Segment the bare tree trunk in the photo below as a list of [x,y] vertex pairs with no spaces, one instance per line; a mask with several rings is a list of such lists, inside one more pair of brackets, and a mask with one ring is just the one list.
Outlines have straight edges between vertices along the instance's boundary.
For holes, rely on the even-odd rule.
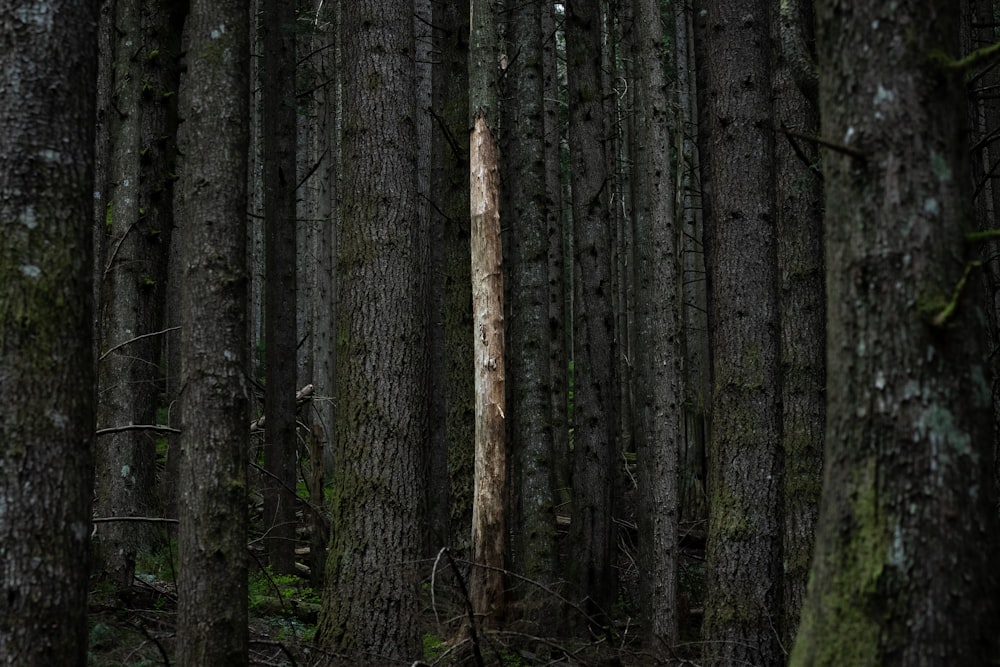
[[87,594],[92,491],[92,452],[95,400],[92,311],[94,146],[98,3],[47,1],[6,7],[0,65],[5,84],[0,85],[0,400],[0,586],[0,665],[87,665]]
[[183,201],[184,271],[182,275],[182,385],[183,427],[180,472],[180,557],[178,625],[178,662],[181,666],[246,664],[248,647],[247,604],[247,429],[249,414],[247,383],[246,264],[247,157],[249,128],[249,6],[243,0],[194,0],[188,20],[187,73],[181,87],[181,154],[179,194]]
[[470,155],[471,269],[473,303],[476,440],[472,530],[472,559],[474,564],[470,582],[470,594],[475,611],[493,623],[501,621],[505,612],[503,571],[506,546],[506,443],[504,331],[504,299],[499,205],[500,179],[496,131],[498,112],[496,88],[500,49],[496,11],[491,0],[472,0],[471,11],[469,69],[471,132]]

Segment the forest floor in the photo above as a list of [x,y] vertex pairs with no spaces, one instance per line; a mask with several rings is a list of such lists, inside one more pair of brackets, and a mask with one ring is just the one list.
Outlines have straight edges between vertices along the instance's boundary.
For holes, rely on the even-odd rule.
[[[634,560],[627,539],[621,543],[623,594],[604,631],[582,640],[561,629],[572,624],[579,611],[552,592],[528,582],[515,583],[514,595],[522,600],[502,630],[478,628],[473,641],[468,632],[462,583],[443,558],[428,561],[426,577],[422,586],[424,607],[420,621],[424,640],[423,655],[406,662],[386,663],[409,667],[416,659],[437,667],[492,665],[511,667],[543,665],[636,666],[671,664],[695,664],[700,621],[702,541],[692,530],[682,545],[679,606],[683,646],[668,661],[653,658],[638,642],[642,629],[634,622],[638,615],[634,591]],[[121,591],[101,582],[92,582],[89,610],[89,667],[175,665],[176,607],[176,546],[173,542],[139,563],[132,587]],[[297,667],[318,664],[323,656],[314,641],[321,600],[307,576],[276,576],[252,563],[249,590],[250,665]]]

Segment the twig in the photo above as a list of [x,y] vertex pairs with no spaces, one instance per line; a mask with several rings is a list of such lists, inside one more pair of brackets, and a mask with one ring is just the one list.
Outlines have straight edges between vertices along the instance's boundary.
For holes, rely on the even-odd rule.
[[466,604],[467,613],[469,624],[469,633],[475,662],[478,667],[485,667],[476,631],[476,626],[474,609],[464,579],[456,562],[449,549],[446,546],[443,550],[456,576],[461,593]]
[[119,522],[133,522],[162,523],[175,524],[180,523],[178,519],[159,517],[147,517],[125,516],[119,517],[98,517],[92,518],[92,523]]
[[835,142],[813,135],[808,135],[797,132],[781,127],[776,130],[788,136],[804,140],[843,154],[859,159],[863,160],[867,159],[867,154],[858,149]]
[[127,624],[137,629],[150,641],[157,647],[163,659],[165,667],[169,667],[170,663],[168,655],[165,649],[159,640],[150,633],[143,625],[130,621],[126,621]]
[[270,640],[255,640],[251,639],[248,644],[262,646],[269,646],[279,648],[287,657],[293,667],[297,667],[297,663],[293,655],[287,647],[281,642]]
[[99,360],[102,361],[114,351],[141,339],[154,336],[158,336],[173,331],[180,330],[181,326],[174,326],[160,331],[139,335],[111,347],[100,356]]
[[443,547],[438,553],[435,559],[431,574],[430,593],[432,610],[434,614],[436,623],[440,626],[440,618],[436,607],[435,592],[435,582],[437,569],[442,556],[447,549],[447,547]]
[[98,436],[121,432],[140,430],[143,431],[148,431],[172,433],[181,433],[180,429],[164,425],[155,424],[151,425],[133,424],[128,425],[98,429],[95,434]]

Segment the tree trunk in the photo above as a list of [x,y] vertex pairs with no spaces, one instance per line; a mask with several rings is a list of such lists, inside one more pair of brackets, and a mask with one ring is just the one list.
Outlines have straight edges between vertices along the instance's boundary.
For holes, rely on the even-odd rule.
[[475,459],[472,519],[472,571],[470,577],[470,593],[473,609],[489,623],[501,622],[505,611],[503,570],[506,547],[506,430],[504,332],[504,298],[499,206],[500,182],[497,136],[498,103],[496,90],[500,48],[496,10],[491,0],[472,0],[470,19],[469,88],[471,122],[470,153],[471,275],[472,280],[475,394]]
[[263,524],[268,562],[277,574],[295,573],[296,519],[297,499],[295,491],[297,475],[296,464],[297,307],[296,133],[295,70],[296,56],[294,26],[296,14],[294,0],[262,0],[260,31],[263,46],[262,85],[264,194],[265,314],[264,338],[266,365],[265,403],[265,432],[262,485],[264,503]]
[[[507,202],[504,226],[507,230],[510,313],[508,344],[509,355],[508,374],[511,450],[516,454],[512,463],[515,506],[513,556],[516,572],[548,586],[556,579],[555,505],[550,362],[550,335],[562,336],[549,326],[548,241],[545,216],[546,179],[544,149],[541,3],[528,3],[509,13],[507,34],[511,43],[518,45],[518,55],[506,70],[510,96],[505,108],[505,195]],[[537,589],[522,590],[522,606],[532,605],[539,618],[551,617],[536,601]]]
[[778,665],[784,660],[776,627],[780,624],[782,520],[777,288],[774,221],[774,174],[768,3],[764,0],[707,2],[707,87],[702,92],[712,124],[709,139],[711,182],[708,256],[710,334],[713,352],[712,411],[709,462],[709,533],[706,547],[705,662],[711,665]]
[[570,312],[567,305],[571,282],[567,278],[566,226],[564,220],[562,189],[563,143],[562,139],[565,126],[560,100],[560,92],[563,88],[557,46],[556,7],[547,3],[542,11],[543,106],[544,120],[544,154],[546,179],[544,209],[547,233],[548,277],[549,377],[551,414],[550,418],[553,444],[552,470],[557,493],[556,502],[561,504],[569,498],[569,459],[568,388]]
[[[311,312],[311,329],[308,344],[312,349],[312,373],[308,380],[314,385],[316,397],[311,405],[310,464],[314,476],[322,476],[324,485],[309,484],[313,506],[326,507],[324,487],[331,453],[334,422],[334,408],[332,398],[334,390],[335,326],[334,307],[334,226],[336,186],[336,143],[337,86],[335,82],[335,6],[324,6],[323,0],[317,0],[312,16],[315,31],[305,48],[309,49],[317,83],[324,82],[313,94],[312,100],[315,105],[315,126],[309,168],[314,182],[311,229],[307,254],[312,283],[311,297],[305,305]],[[310,566],[314,590],[322,590],[325,576],[326,551],[329,540],[329,523],[324,512],[324,516],[314,515],[310,549]]]
[[439,199],[443,220],[437,221],[432,237],[442,236],[440,261],[444,280],[441,313],[446,362],[441,370],[444,384],[445,436],[444,467],[435,471],[436,484],[446,496],[447,521],[436,536],[440,546],[453,545],[462,553],[469,554],[471,535],[475,429],[474,351],[471,294],[470,206],[468,124],[468,62],[469,0],[433,4],[435,32],[439,37],[438,51],[441,62],[434,72],[436,127],[432,163],[437,170],[432,191]]
[[929,0],[898,2],[888,21],[881,6],[821,2],[816,6],[823,139],[832,145],[824,153],[827,293],[828,297],[826,466],[810,588],[792,658],[792,665],[984,665],[997,660],[998,580],[995,564],[997,537],[990,386],[984,367],[984,334],[976,247],[965,240],[971,230],[964,73],[958,64],[958,11]]
[[633,7],[635,22],[632,57],[636,77],[634,82],[635,110],[633,156],[636,328],[636,398],[635,403],[639,497],[640,582],[643,611],[650,621],[648,636],[654,651],[667,657],[677,643],[678,527],[678,464],[682,427],[679,347],[681,333],[679,272],[671,159],[671,116],[663,58],[664,48],[663,22],[659,0],[635,0]]
[[609,177],[605,153],[606,117],[602,103],[602,34],[601,3],[597,0],[581,0],[567,5],[566,26],[567,69],[570,122],[569,132],[574,244],[574,420],[573,498],[571,532],[577,595],[586,602],[588,612],[603,624],[616,598],[617,586],[614,552],[617,534],[612,520],[614,477],[619,464],[617,407],[618,403],[615,373],[614,315],[612,309],[611,223],[608,206]]
[[[167,264],[173,220],[171,175],[176,171],[176,98],[180,24],[170,6],[151,0],[140,7],[118,2],[116,21],[115,96],[113,108],[117,110],[112,153],[113,186],[105,230],[109,237],[102,245],[107,251],[100,268],[103,286],[99,375],[100,397],[98,428],[155,423],[163,392],[161,358],[166,343],[165,322]],[[157,435],[145,431],[114,432],[102,437],[96,450],[97,514],[102,517],[159,515],[162,504],[156,494]],[[155,547],[160,532],[151,525],[138,522],[109,522],[98,531],[100,570],[120,587],[131,586],[136,557]]]
[[98,4],[49,1],[6,8],[0,66],[6,84],[0,86],[0,311],[0,546],[0,665],[87,665],[87,592],[93,468],[91,456],[95,408],[92,310],[94,145]]
[[322,647],[357,664],[385,664],[414,655],[419,650],[418,589],[413,563],[420,557],[424,525],[420,511],[425,495],[422,461],[426,435],[424,297],[425,237],[421,236],[417,215],[414,127],[413,5],[380,0],[343,4],[341,31],[345,58],[342,70],[343,102],[337,261],[337,416],[332,505],[332,530],[326,589],[317,635]]
[[[826,319],[823,266],[822,187],[815,145],[780,133],[775,144],[777,258],[780,302],[782,441],[785,468],[783,561],[784,565],[782,640],[786,648],[792,647],[807,586],[814,545],[815,526],[822,483],[823,437],[825,422],[825,329]],[[815,136],[818,132],[818,115],[813,94],[816,89],[798,85],[791,59],[796,56],[781,51],[776,54],[773,76],[774,123],[802,135]],[[811,39],[813,13],[809,2],[785,2],[772,4],[772,32],[778,45],[798,40],[787,35],[791,32]]]
[[182,457],[180,464],[180,556],[178,624],[178,664],[183,665],[246,665],[248,645],[247,612],[247,426],[250,420],[246,379],[248,348],[246,322],[246,238],[249,71],[249,6],[240,0],[197,0],[191,5],[188,21],[187,73],[181,87],[181,155],[179,194],[184,212],[181,323],[183,328],[181,401],[183,410]]

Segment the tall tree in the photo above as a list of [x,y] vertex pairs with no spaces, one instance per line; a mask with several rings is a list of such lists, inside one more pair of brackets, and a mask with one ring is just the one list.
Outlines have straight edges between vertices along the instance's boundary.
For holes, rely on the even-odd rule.
[[633,165],[636,325],[636,373],[635,425],[640,501],[638,514],[641,557],[640,578],[644,611],[650,620],[650,637],[656,650],[665,653],[677,643],[678,521],[678,453],[682,434],[680,372],[680,282],[676,248],[679,237],[675,222],[675,196],[671,165],[671,120],[664,59],[664,24],[659,0],[635,0],[632,57],[635,74],[634,96],[636,117],[633,132]]
[[571,324],[568,319],[568,306],[572,293],[567,260],[567,227],[565,220],[562,173],[564,145],[563,138],[566,127],[564,109],[559,98],[564,90],[564,69],[558,52],[561,30],[557,25],[555,4],[546,2],[541,15],[542,31],[543,87],[545,185],[544,215],[546,220],[549,294],[548,323],[551,426],[553,441],[553,458],[552,463],[559,502],[565,501],[569,492],[569,479],[568,374]]
[[[101,295],[98,426],[110,431],[98,439],[95,454],[97,490],[96,507],[99,516],[151,515],[155,473],[155,444],[146,432],[111,430],[115,426],[151,423],[154,408],[156,356],[149,358],[149,339],[136,337],[152,333],[147,324],[146,309],[154,279],[149,273],[144,245],[147,231],[140,221],[140,143],[143,46],[138,2],[114,2],[113,91],[111,102],[110,198],[104,227],[107,240],[100,245],[106,250],[101,267]],[[150,539],[149,525],[123,521],[98,527],[98,568],[120,587],[131,586],[136,556]]]
[[0,663],[8,665],[85,665],[87,661],[86,606],[92,487],[91,443],[94,429],[94,375],[92,337],[92,213],[93,191],[98,2],[4,3],[0,61],[5,83],[0,88],[0,349],[0,550]]
[[988,664],[997,659],[998,579],[993,561],[998,540],[990,389],[982,348],[984,336],[975,253],[965,236],[972,231],[971,194],[967,160],[964,71],[978,59],[960,60],[956,9],[930,0],[907,0],[895,4],[890,16],[882,6],[824,1],[817,4],[817,40],[824,153],[826,257],[828,308],[826,465],[811,581],[791,662],[795,665],[870,664],[887,665]]
[[546,224],[546,192],[541,3],[531,2],[512,9],[508,15],[507,37],[516,52],[507,71],[508,98],[504,106],[504,138],[506,159],[503,166],[506,202],[504,227],[508,229],[507,272],[509,279],[508,392],[510,399],[510,450],[514,453],[512,486],[514,501],[513,561],[517,572],[543,584],[552,584],[556,575],[554,461],[550,380],[549,301],[548,232]]
[[182,665],[245,665],[248,647],[247,604],[247,429],[249,410],[246,377],[248,349],[246,322],[247,267],[246,260],[247,161],[249,128],[249,5],[243,0],[194,0],[187,22],[187,73],[181,87],[179,144],[182,156],[178,189],[183,211],[183,293],[181,298],[183,431],[181,442],[179,517],[180,571],[178,581],[178,662]]
[[266,475],[262,477],[264,505],[264,527],[268,561],[276,572],[290,574],[295,572],[296,472],[297,295],[296,146],[295,67],[296,61],[295,34],[296,0],[262,0],[259,30],[263,45],[262,86],[265,258],[265,355],[266,359],[264,468]]
[[710,512],[706,559],[706,598],[703,634],[708,665],[752,664],[773,665],[784,661],[776,625],[780,624],[782,539],[778,321],[774,215],[774,176],[768,0],[707,1],[706,113],[712,118],[708,149],[711,188],[708,242],[709,314],[712,351],[712,413],[709,460]]
[[574,555],[575,583],[579,597],[588,600],[589,613],[609,614],[617,589],[614,564],[615,530],[612,518],[614,475],[617,465],[617,394],[615,374],[614,316],[612,311],[611,222],[609,217],[607,160],[605,155],[606,117],[602,103],[602,17],[600,0],[575,0],[566,6],[566,44],[569,112],[569,146],[572,193],[574,280],[573,321],[574,397],[573,430],[574,446],[572,490],[573,499],[571,533]]
[[[471,293],[468,114],[468,65],[469,11],[468,0],[433,4],[436,43],[434,48],[441,62],[433,70],[433,106],[436,124],[431,164],[434,171],[431,189],[438,215],[432,216],[431,247],[431,275],[442,275],[441,294],[436,298],[434,286],[429,290],[431,307],[436,307],[440,325],[432,317],[431,326],[440,329],[442,352],[445,360],[434,380],[442,390],[432,390],[432,398],[439,395],[444,403],[444,442],[433,442],[439,451],[432,456],[431,484],[440,489],[432,504],[432,534],[438,545],[452,544],[467,555],[471,534],[472,510],[471,483],[474,473],[475,416]],[[447,513],[439,519],[433,518],[438,512]]]
[[426,239],[421,236],[417,218],[414,128],[413,4],[369,0],[342,5],[341,37],[345,56],[342,70],[343,106],[337,261],[337,417],[332,509],[333,531],[327,568],[327,587],[317,633],[322,645],[338,654],[351,656],[352,664],[382,664],[416,654],[421,635],[414,619],[418,609],[418,588],[411,564],[422,554],[422,505],[425,495],[421,458],[426,434],[424,303],[424,270]]
[[475,391],[475,440],[474,489],[472,515],[472,558],[474,565],[470,578],[470,594],[474,610],[495,622],[503,617],[505,600],[503,572],[506,548],[506,438],[504,316],[504,297],[499,205],[500,189],[498,130],[499,109],[497,91],[501,49],[497,6],[493,0],[471,0],[470,7],[469,94],[471,131],[470,142],[470,229]]
[[[180,25],[173,3],[147,0],[143,4],[116,2],[114,84],[111,166],[113,181],[103,230],[106,235],[100,271],[103,295],[101,300],[98,428],[109,427],[96,449],[96,514],[104,517],[157,515],[161,506],[156,484],[156,434],[148,431],[115,429],[129,424],[154,424],[163,389],[161,359],[165,341],[166,272],[172,224],[172,175],[175,171],[176,99]],[[153,547],[158,538],[151,524],[140,522],[110,522],[98,531],[100,570],[119,586],[131,586],[136,556]]]
[[[822,180],[818,172],[818,155],[815,145],[789,134],[777,134],[775,149],[775,198],[781,350],[782,447],[784,460],[783,555],[784,566],[782,640],[787,649],[793,644],[811,565],[822,478],[823,436],[825,424],[825,302],[823,265]],[[800,136],[815,136],[818,132],[818,114],[815,104],[814,59],[798,55],[812,39],[812,2],[772,2],[772,32],[776,44],[790,46],[778,50],[773,69],[774,124]],[[795,62],[808,60],[808,81],[804,81]]]

